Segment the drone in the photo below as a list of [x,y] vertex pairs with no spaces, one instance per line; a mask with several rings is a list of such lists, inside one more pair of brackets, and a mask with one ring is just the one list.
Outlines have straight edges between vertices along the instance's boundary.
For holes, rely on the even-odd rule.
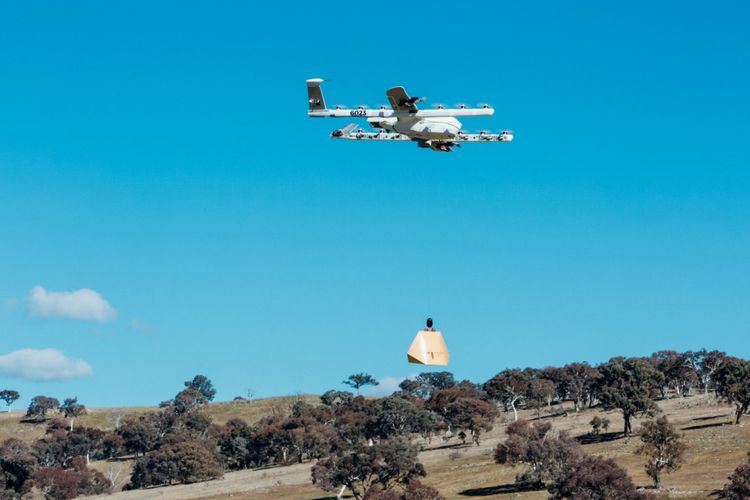
[[401,85],[387,90],[386,95],[391,107],[381,106],[377,109],[369,109],[365,106],[359,106],[355,109],[348,109],[338,105],[331,109],[327,108],[321,86],[324,80],[319,78],[307,79],[308,103],[308,116],[316,118],[330,117],[335,118],[366,118],[368,123],[377,131],[372,132],[364,131],[354,123],[333,131],[330,138],[366,141],[415,141],[419,147],[439,152],[449,152],[467,142],[509,142],[513,140],[513,132],[505,129],[497,135],[484,131],[477,133],[467,133],[461,129],[461,124],[455,117],[493,116],[495,110],[486,103],[477,108],[470,108],[460,104],[457,108],[449,108],[439,105],[434,109],[419,109],[417,103],[424,102],[426,98],[410,97]]

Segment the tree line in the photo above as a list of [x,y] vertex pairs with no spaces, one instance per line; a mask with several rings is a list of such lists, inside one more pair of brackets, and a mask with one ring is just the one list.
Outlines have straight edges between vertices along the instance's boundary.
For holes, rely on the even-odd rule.
[[510,369],[502,371],[482,385],[493,400],[499,402],[507,412],[512,410],[516,421],[518,407],[537,409],[567,402],[572,403],[574,412],[583,407],[599,407],[606,410],[618,410],[622,412],[624,423],[623,433],[628,436],[632,431],[632,418],[642,416],[652,416],[656,409],[655,401],[675,397],[685,397],[699,391],[707,394],[711,391],[735,406],[735,424],[739,422],[750,406],[750,361],[726,355],[724,352],[703,350],[680,353],[675,351],[659,351],[648,357],[615,357],[594,367],[585,362],[567,364],[561,367]]

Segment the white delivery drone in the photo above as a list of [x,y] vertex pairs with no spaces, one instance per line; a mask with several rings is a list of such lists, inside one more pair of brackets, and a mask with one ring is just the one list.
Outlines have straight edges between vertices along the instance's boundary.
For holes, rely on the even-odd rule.
[[434,151],[450,152],[454,146],[460,147],[462,142],[509,142],[513,140],[513,132],[505,130],[498,134],[483,132],[476,134],[465,133],[461,128],[461,123],[454,117],[461,116],[492,116],[495,110],[488,105],[477,108],[469,108],[463,105],[453,109],[448,109],[440,105],[430,110],[417,109],[416,102],[423,102],[426,98],[410,97],[403,87],[394,87],[385,92],[392,109],[382,106],[376,110],[360,106],[350,110],[338,105],[331,109],[327,109],[321,87],[324,80],[316,78],[307,80],[308,100],[308,117],[330,117],[339,118],[343,117],[366,118],[372,127],[380,130],[376,132],[365,132],[354,123],[334,131],[329,136],[339,139],[379,141],[416,141],[419,147],[430,148]]

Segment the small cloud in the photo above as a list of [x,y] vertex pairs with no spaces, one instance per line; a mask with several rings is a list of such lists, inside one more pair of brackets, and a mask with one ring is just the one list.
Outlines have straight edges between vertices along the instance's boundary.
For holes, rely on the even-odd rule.
[[377,380],[379,381],[379,385],[372,387],[367,393],[373,396],[388,396],[399,390],[399,385],[406,377],[399,377],[387,376]]
[[20,378],[33,381],[65,380],[85,376],[93,375],[93,369],[88,363],[81,359],[65,356],[63,352],[55,349],[23,349],[4,355],[0,355],[0,375]]
[[28,298],[29,312],[32,316],[51,317],[60,317],[79,320],[103,322],[114,320],[118,313],[98,292],[85,288],[70,292],[65,291],[59,292],[48,291],[40,286],[35,286],[31,291]]

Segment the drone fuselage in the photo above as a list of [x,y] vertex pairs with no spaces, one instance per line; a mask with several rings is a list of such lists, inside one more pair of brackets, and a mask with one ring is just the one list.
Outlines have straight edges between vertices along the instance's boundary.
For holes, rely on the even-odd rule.
[[426,118],[409,117],[394,119],[395,118],[379,119],[369,118],[368,122],[375,128],[407,135],[416,139],[422,139],[426,140],[435,139],[450,139],[457,136],[461,127],[461,123],[456,119],[452,117]]

